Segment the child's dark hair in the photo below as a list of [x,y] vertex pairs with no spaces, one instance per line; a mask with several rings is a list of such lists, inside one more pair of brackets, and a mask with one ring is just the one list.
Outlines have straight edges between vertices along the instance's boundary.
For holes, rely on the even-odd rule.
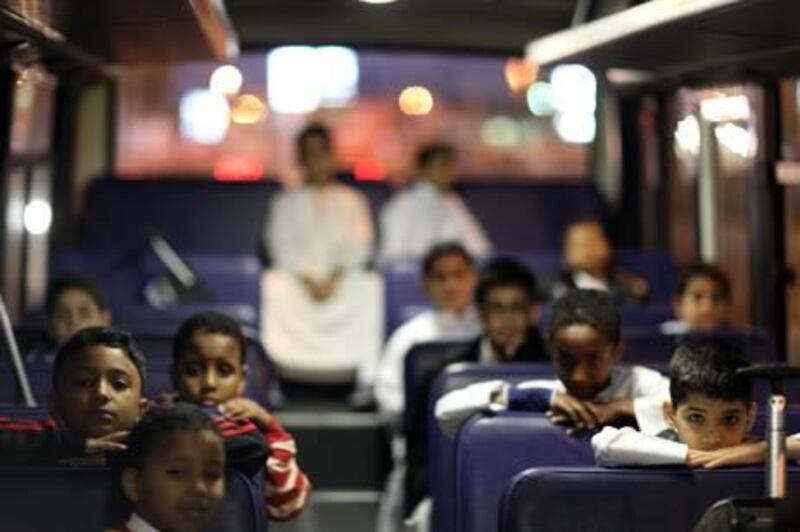
[[670,393],[673,407],[680,405],[690,393],[699,393],[711,398],[729,401],[741,400],[747,404],[751,401],[751,384],[750,380],[737,374],[738,369],[749,365],[740,348],[731,342],[719,339],[690,339],[679,345],[674,352],[670,364]]
[[69,290],[77,290],[83,292],[90,297],[100,310],[104,310],[107,308],[104,296],[97,284],[90,278],[76,274],[68,274],[58,278],[51,283],[48,287],[45,300],[45,311],[47,316],[50,317],[54,314],[56,304],[61,294]]
[[85,328],[75,333],[57,352],[54,364],[52,382],[52,390],[57,391],[59,387],[60,376],[67,364],[76,357],[81,355],[87,348],[98,345],[116,349],[122,350],[135,366],[139,374],[142,385],[141,394],[145,395],[146,389],[145,356],[134,340],[131,334],[125,331],[110,327],[99,326]]
[[425,277],[431,276],[438,260],[450,255],[460,255],[469,266],[473,266],[473,259],[467,250],[460,243],[454,242],[442,242],[431,247],[425,256],[422,263],[422,269]]
[[481,270],[475,292],[475,299],[479,307],[483,307],[487,300],[490,290],[501,287],[514,287],[520,289],[532,304],[538,300],[538,285],[535,275],[525,266],[516,260],[508,258],[497,258],[487,263]]
[[305,162],[307,154],[306,145],[308,140],[315,137],[320,138],[328,151],[332,151],[332,137],[328,127],[317,123],[306,126],[298,135],[296,141],[296,145],[298,157],[301,162]]
[[242,365],[246,361],[246,340],[241,325],[231,317],[218,312],[207,311],[195,314],[182,323],[173,341],[173,362],[177,365],[182,354],[191,341],[193,335],[198,332],[224,335],[234,339],[239,347]]
[[710,279],[717,286],[722,297],[726,300],[730,300],[730,282],[726,274],[720,269],[710,264],[706,263],[698,262],[682,268],[679,274],[676,285],[676,295],[680,297],[684,294],[692,280],[699,277],[704,277]]
[[113,524],[128,518],[132,510],[130,501],[124,495],[121,485],[122,471],[128,468],[140,470],[144,468],[148,460],[153,454],[159,443],[177,431],[184,431],[197,433],[209,431],[222,437],[218,427],[209,414],[197,406],[184,403],[177,403],[167,406],[151,406],[141,419],[132,429],[126,443],[127,449],[121,453],[108,455],[113,467],[113,486],[107,508],[108,520]]
[[423,146],[418,152],[417,157],[417,162],[418,168],[425,168],[438,157],[442,157],[451,160],[455,158],[455,151],[453,147],[449,145],[441,143],[436,143]]
[[608,341],[615,345],[619,344],[621,337],[621,330],[619,313],[612,300],[607,293],[598,290],[574,289],[569,291],[554,303],[549,326],[549,339],[553,339],[557,331],[564,327],[575,325],[588,325],[600,332]]

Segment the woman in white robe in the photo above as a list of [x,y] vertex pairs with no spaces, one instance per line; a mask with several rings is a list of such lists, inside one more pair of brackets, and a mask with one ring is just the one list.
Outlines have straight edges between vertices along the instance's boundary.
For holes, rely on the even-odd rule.
[[374,233],[368,203],[361,193],[332,179],[334,169],[329,136],[325,129],[313,125],[304,131],[299,140],[301,160],[306,170],[306,183],[299,188],[280,193],[273,203],[265,233],[273,268],[266,273],[263,281],[262,332],[267,349],[284,376],[296,380],[326,382],[342,382],[352,380],[358,368],[375,360],[380,352],[383,333],[383,286],[379,277],[365,269],[372,252]]

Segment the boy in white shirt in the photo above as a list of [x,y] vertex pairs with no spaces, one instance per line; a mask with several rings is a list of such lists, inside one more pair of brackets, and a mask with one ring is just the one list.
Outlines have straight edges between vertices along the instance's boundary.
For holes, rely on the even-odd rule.
[[655,434],[666,428],[661,412],[661,406],[668,397],[668,380],[656,371],[638,366],[629,367],[617,366],[623,352],[619,314],[609,295],[601,291],[576,289],[569,292],[555,303],[549,325],[548,342],[557,379],[524,381],[513,386],[498,380],[474,384],[447,394],[436,403],[436,415],[443,430],[452,434],[463,420],[483,410],[512,410],[546,412],[554,423],[565,425],[572,432],[592,430],[604,425],[635,421],[641,430]]
[[604,466],[685,465],[691,467],[713,466],[719,456],[714,452],[742,444],[754,420],[755,411],[749,379],[736,374],[738,369],[749,365],[739,348],[722,340],[706,339],[686,343],[677,347],[670,364],[670,390],[671,402],[664,402],[663,411],[670,428],[657,436],[644,434],[631,429],[606,427],[591,439],[597,463]]

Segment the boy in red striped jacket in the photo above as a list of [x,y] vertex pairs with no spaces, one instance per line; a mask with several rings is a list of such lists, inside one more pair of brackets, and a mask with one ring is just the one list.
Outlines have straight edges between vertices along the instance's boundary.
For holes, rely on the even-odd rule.
[[173,382],[179,400],[207,406],[217,406],[225,416],[234,420],[250,420],[259,428],[269,448],[266,466],[265,500],[267,513],[270,519],[283,521],[293,518],[301,512],[308,498],[311,486],[306,476],[300,469],[296,460],[297,451],[294,439],[269,412],[255,402],[242,396],[246,382],[247,368],[245,364],[246,342],[240,325],[227,316],[213,312],[202,312],[191,317],[181,325],[173,344],[173,365],[171,369]]
[[[54,364],[52,390],[48,401],[51,417],[44,420],[0,418],[0,462],[4,465],[49,465],[67,461],[85,462],[88,457],[92,463],[103,462],[103,453],[124,450],[129,431],[137,422],[146,408],[144,356],[130,335],[123,331],[107,327],[88,327],[74,334],[58,351]],[[247,420],[225,418],[216,414],[215,421],[225,439],[225,448],[229,466],[250,475],[258,471],[263,463],[267,449],[256,426]]]

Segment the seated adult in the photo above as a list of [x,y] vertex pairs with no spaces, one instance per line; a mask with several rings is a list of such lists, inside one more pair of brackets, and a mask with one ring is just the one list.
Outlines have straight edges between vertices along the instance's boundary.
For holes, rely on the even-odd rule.
[[381,412],[389,419],[396,418],[401,415],[405,405],[404,392],[404,364],[406,355],[414,345],[425,342],[469,340],[480,334],[480,324],[477,312],[473,306],[472,299],[476,276],[471,256],[459,243],[444,243],[433,246],[422,263],[423,285],[434,307],[415,316],[396,329],[389,338],[378,366],[374,392]]
[[45,311],[47,322],[46,336],[40,339],[25,355],[28,360],[41,359],[54,360],[57,349],[67,341],[76,331],[93,326],[107,326],[111,324],[112,317],[101,290],[90,278],[75,274],[68,274],[53,280],[48,287],[45,300]]
[[569,225],[564,232],[563,243],[563,268],[553,290],[553,299],[557,300],[570,290],[576,288],[606,291],[616,305],[621,305],[640,302],[646,300],[650,294],[649,286],[645,280],[621,268],[614,264],[613,249],[603,226],[596,220],[582,220]]
[[262,332],[265,345],[284,376],[294,380],[325,382],[346,382],[352,380],[358,367],[366,360],[378,357],[383,333],[383,287],[379,277],[365,270],[373,245],[373,227],[367,202],[361,193],[334,180],[336,169],[332,152],[332,138],[325,126],[313,125],[303,130],[297,140],[299,159],[305,170],[305,181],[299,188],[283,191],[274,199],[265,233],[267,247],[274,267],[264,276],[262,292],[264,299],[262,318]]
[[725,273],[715,266],[704,263],[695,263],[684,268],[680,274],[673,302],[673,308],[676,319],[662,324],[659,329],[665,334],[682,334],[696,332],[711,332],[725,330],[728,326],[731,298],[730,283]]
[[381,246],[379,257],[381,261],[405,258],[421,258],[436,243],[453,241],[461,243],[470,254],[476,257],[484,256],[491,251],[491,244],[477,220],[452,188],[456,178],[455,150],[448,145],[434,144],[422,148],[418,155],[419,176],[411,186],[395,195],[385,206],[380,214],[381,236]]

